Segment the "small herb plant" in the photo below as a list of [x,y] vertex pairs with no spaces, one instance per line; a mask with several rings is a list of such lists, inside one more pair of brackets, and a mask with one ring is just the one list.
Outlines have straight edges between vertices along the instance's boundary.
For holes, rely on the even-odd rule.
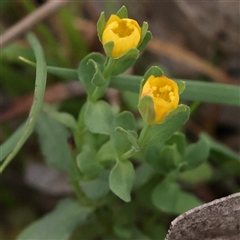
[[[224,155],[231,161],[238,162],[238,157],[235,153],[213,140],[209,135],[202,133],[196,143],[189,144],[182,128],[189,118],[190,108],[180,102],[183,100],[218,102],[227,104],[240,105],[237,99],[239,89],[231,86],[226,87],[221,84],[203,83],[196,81],[182,81],[169,79],[158,66],[153,66],[148,69],[144,76],[137,77],[123,74],[127,69],[133,65],[138,57],[152,37],[146,22],[140,26],[135,20],[128,18],[127,9],[123,6],[116,14],[112,14],[107,21],[103,12],[100,17],[97,24],[98,36],[104,48],[105,55],[94,52],[87,55],[80,63],[78,69],[70,69],[47,66],[45,62],[42,48],[33,34],[28,34],[28,40],[34,51],[36,58],[36,79],[35,98],[28,119],[1,147],[1,173],[13,158],[35,128],[40,139],[53,139],[48,142],[40,141],[47,163],[66,173],[74,191],[76,197],[63,199],[52,212],[32,224],[19,234],[18,239],[72,239],[98,239],[163,239],[167,230],[162,223],[161,219],[168,219],[171,214],[178,215],[203,203],[186,187],[188,173],[208,169],[207,159],[212,152],[217,152]],[[86,101],[79,111],[79,115],[77,119],[65,112],[60,112],[49,106],[42,104],[45,89],[47,72],[66,78],[77,79],[82,83],[87,95]],[[138,103],[139,116],[134,116],[131,111],[113,108],[104,98],[106,91],[110,86],[123,91],[131,91],[139,94]],[[50,141],[55,143],[54,151],[48,145]],[[71,145],[66,141],[71,137]]]

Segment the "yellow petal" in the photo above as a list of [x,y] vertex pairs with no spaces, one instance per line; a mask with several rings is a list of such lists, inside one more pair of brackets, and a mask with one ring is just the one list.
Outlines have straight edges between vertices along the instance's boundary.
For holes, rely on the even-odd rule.
[[152,97],[154,104],[155,115],[155,119],[153,123],[157,123],[162,122],[164,118],[169,112],[173,110],[178,106],[179,102],[178,85],[172,80],[164,76],[158,77],[151,75],[147,80],[142,88],[141,97],[148,95]]
[[111,56],[114,57],[118,57],[120,56],[132,48],[136,48],[138,46],[141,36],[141,29],[137,22],[135,20],[126,18],[121,19],[117,16],[115,15],[111,15],[105,26],[102,37],[102,43],[105,44],[110,41],[114,41],[114,47]]

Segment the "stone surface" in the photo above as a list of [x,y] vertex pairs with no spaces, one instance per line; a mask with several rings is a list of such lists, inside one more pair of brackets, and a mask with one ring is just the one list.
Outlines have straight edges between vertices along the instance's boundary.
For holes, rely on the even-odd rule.
[[165,240],[206,240],[235,240],[240,239],[240,193],[236,193],[227,197],[222,198],[200,206],[193,209],[181,215],[175,219],[172,223]]

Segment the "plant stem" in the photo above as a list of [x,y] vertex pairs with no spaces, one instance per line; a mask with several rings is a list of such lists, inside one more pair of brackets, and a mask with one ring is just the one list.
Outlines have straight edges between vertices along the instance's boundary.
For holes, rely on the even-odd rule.
[[138,140],[138,142],[140,149],[144,147],[144,141],[148,131],[151,125],[150,124],[146,124],[143,128],[140,134],[140,136]]
[[112,70],[114,69],[115,61],[113,58],[108,57],[106,58],[105,67],[103,72],[103,76],[108,82],[109,80],[109,79],[111,76]]

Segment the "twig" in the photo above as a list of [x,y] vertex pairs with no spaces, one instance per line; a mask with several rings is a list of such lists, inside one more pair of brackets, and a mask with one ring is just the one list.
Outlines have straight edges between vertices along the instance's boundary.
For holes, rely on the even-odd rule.
[[50,0],[44,4],[33,12],[28,15],[20,21],[13,26],[11,27],[7,30],[1,35],[0,36],[0,48],[8,44],[13,40],[25,33],[31,28],[38,23],[49,16],[56,11],[61,7],[62,7],[69,2],[71,1],[69,0],[64,0],[58,1]]

